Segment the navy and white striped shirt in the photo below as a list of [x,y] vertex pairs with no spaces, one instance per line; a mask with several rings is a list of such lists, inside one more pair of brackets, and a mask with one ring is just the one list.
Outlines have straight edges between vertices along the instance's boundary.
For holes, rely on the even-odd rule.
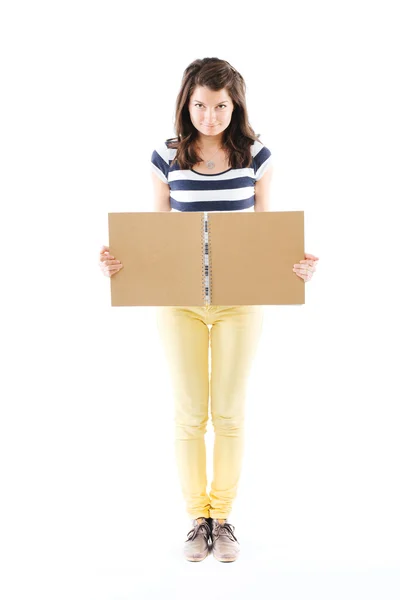
[[170,197],[171,211],[187,212],[198,211],[216,212],[227,211],[237,211],[246,212],[253,211],[255,202],[254,191],[255,181],[259,180],[271,163],[271,151],[258,140],[251,145],[251,153],[253,157],[252,166],[245,168],[231,168],[216,174],[205,174],[189,169],[180,169],[178,164],[170,165],[176,154],[177,150],[168,148],[166,141],[154,150],[151,157],[151,170],[170,187]]

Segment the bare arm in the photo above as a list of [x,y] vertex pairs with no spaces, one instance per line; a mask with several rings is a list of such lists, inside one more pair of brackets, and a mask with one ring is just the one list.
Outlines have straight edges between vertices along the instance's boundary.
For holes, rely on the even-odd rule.
[[273,169],[273,165],[270,165],[266,170],[262,176],[261,179],[255,182],[255,198],[254,211],[270,211],[270,185],[272,177]]
[[170,198],[170,189],[168,183],[163,182],[153,171],[151,175],[153,183],[154,197],[153,212],[162,212],[171,211]]

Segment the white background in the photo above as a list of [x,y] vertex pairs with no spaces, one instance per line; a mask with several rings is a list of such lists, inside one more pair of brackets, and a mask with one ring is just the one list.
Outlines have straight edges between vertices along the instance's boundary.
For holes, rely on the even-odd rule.
[[[294,2],[210,3],[180,2],[70,2],[2,2],[0,14],[1,96],[2,375],[0,435],[1,453],[1,589],[4,600],[35,598],[102,600],[202,598],[219,593],[231,598],[313,599],[400,598],[399,365],[398,222],[399,189],[398,30],[394,2]],[[321,257],[315,275],[307,285],[304,306],[266,306],[262,336],[252,372],[247,399],[245,454],[239,492],[230,518],[242,547],[239,560],[227,566],[210,556],[201,563],[188,563],[181,553],[190,526],[178,482],[173,449],[173,403],[169,375],[156,325],[155,307],[111,307],[110,282],[98,268],[98,250],[108,242],[107,212],[154,210],[149,161],[153,148],[174,133],[174,109],[183,71],[192,60],[209,56],[226,59],[245,77],[250,123],[274,156],[271,210],[304,210],[306,251]],[[210,421],[207,434],[208,462],[211,469],[213,433]]]

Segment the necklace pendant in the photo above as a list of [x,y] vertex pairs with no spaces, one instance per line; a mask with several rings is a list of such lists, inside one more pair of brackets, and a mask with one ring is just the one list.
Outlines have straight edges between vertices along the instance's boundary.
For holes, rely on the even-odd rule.
[[214,168],[215,164],[214,162],[210,160],[209,162],[208,160],[206,164],[209,169],[210,169]]

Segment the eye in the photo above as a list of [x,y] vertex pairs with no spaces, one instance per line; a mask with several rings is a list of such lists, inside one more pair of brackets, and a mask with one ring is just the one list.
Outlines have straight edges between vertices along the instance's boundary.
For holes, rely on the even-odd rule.
[[[202,105],[201,103],[197,103],[195,104],[196,108],[198,106],[202,106]],[[222,104],[221,104],[217,106],[221,106],[225,108],[226,108],[226,105]]]

